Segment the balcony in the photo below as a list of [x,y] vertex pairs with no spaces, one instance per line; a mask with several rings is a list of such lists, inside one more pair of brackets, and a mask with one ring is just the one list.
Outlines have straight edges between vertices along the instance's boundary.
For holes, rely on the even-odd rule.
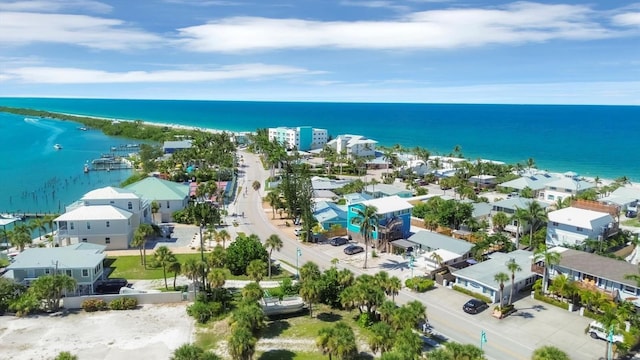
[[539,275],[544,276],[544,270],[545,270],[544,266],[539,265],[535,264],[532,264],[531,267],[531,272],[535,273]]

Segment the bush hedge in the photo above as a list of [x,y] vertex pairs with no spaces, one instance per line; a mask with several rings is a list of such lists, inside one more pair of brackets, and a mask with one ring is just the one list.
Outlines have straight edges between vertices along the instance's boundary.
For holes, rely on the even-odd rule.
[[493,303],[493,300],[486,296],[479,293],[474,292],[464,288],[457,285],[453,285],[452,288],[455,290],[474,297],[485,302],[489,304]]
[[136,298],[122,297],[123,298],[118,298],[111,301],[109,305],[112,310],[131,310],[136,308],[138,304]]
[[101,299],[88,299],[83,301],[81,305],[84,311],[87,312],[93,312],[107,310],[109,307],[105,301]]
[[221,302],[213,302],[197,301],[193,304],[187,308],[187,313],[197,321],[202,324],[206,323],[210,320],[224,313],[224,308]]
[[536,291],[534,294],[535,299],[552,305],[568,310],[569,306],[569,304],[543,295],[539,292]]
[[433,288],[435,284],[435,281],[427,278],[421,277],[413,277],[415,278],[410,278],[405,281],[405,286],[408,288],[418,292],[425,292]]

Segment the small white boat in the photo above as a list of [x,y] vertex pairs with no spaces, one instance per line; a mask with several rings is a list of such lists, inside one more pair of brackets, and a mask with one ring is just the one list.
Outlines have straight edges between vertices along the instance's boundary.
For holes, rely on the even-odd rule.
[[63,147],[59,144],[55,144],[54,147],[55,150],[61,150],[62,148]]
[[306,306],[303,299],[298,296],[293,296],[291,297],[286,297],[281,300],[277,298],[272,297],[266,298],[261,299],[260,304],[266,316],[289,314],[297,313],[303,310]]

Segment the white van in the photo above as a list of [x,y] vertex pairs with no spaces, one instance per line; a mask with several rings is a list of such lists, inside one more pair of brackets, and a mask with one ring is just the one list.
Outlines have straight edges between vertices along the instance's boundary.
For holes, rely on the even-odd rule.
[[[608,330],[605,330],[603,325],[599,322],[593,320],[589,325],[587,332],[591,338],[598,339],[602,339],[608,341]],[[613,334],[613,343],[623,343],[624,339],[623,335],[617,334]]]

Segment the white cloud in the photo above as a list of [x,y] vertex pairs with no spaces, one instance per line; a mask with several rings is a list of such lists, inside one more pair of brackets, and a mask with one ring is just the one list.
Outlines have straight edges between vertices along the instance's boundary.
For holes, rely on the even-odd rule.
[[83,15],[51,14],[20,12],[4,12],[0,14],[2,20],[0,24],[0,45],[5,44],[21,45],[39,42],[61,43],[97,49],[120,50],[132,48],[148,47],[152,44],[162,42],[161,38],[153,34],[130,27],[120,20],[95,17]]
[[541,42],[560,39],[574,39],[584,40],[605,38],[619,35],[593,20],[597,16],[589,7],[582,5],[552,5],[524,2],[518,2],[506,6],[490,9],[454,8],[411,13],[395,20],[379,21],[320,21],[255,17],[235,17],[218,20],[202,25],[178,29],[182,45],[189,50],[200,52],[227,52],[264,51],[291,48],[391,49],[444,49],[481,46],[491,44],[515,44],[529,42]]
[[371,1],[361,1],[345,0],[340,2],[341,5],[346,6],[351,6],[371,8],[383,8],[392,10],[397,11],[408,11],[409,7],[398,4],[392,1],[375,0]]
[[111,72],[99,70],[75,68],[51,67],[26,67],[4,70],[0,75],[4,79],[25,83],[52,84],[95,84],[118,83],[163,83],[220,81],[241,79],[248,80],[257,80],[281,76],[318,74],[318,73],[295,67],[263,64],[240,64],[225,66],[212,70],[179,70],[145,71]]
[[0,11],[11,11],[20,12],[24,11],[29,12],[54,12],[71,9],[79,9],[99,13],[106,13],[112,10],[111,6],[101,2],[88,0],[28,0],[26,1],[3,1],[0,5]]
[[164,2],[168,3],[184,5],[196,6],[200,7],[211,6],[239,6],[243,3],[233,1],[217,0],[164,0]]
[[627,12],[629,13],[624,13],[616,15],[613,18],[613,22],[618,25],[627,26],[640,26],[640,12]]

